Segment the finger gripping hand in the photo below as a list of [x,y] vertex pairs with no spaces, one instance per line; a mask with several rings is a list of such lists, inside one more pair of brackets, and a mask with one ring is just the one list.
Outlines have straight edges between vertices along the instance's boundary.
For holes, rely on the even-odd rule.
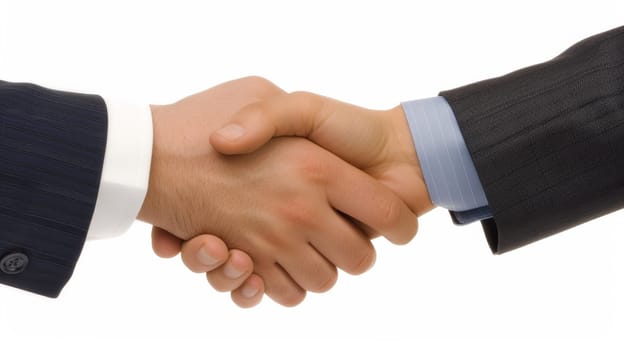
[[324,116],[321,112],[324,100],[321,96],[305,92],[295,92],[295,93],[280,95],[247,105],[234,115],[228,123],[210,136],[210,142],[217,151],[223,154],[241,154],[253,152],[268,142],[271,138],[281,136],[294,136],[309,137]]

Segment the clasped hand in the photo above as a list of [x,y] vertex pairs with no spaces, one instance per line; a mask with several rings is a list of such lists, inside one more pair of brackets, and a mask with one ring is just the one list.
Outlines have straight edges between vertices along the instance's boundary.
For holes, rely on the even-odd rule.
[[225,83],[170,105],[152,107],[154,142],[148,192],[138,218],[154,225],[153,248],[160,257],[171,257],[182,251],[183,262],[194,272],[205,272],[214,289],[231,292],[234,302],[243,307],[257,305],[265,293],[278,303],[288,306],[296,305],[304,299],[306,291],[321,292],[329,290],[337,280],[337,268],[354,275],[369,270],[375,259],[375,249],[369,240],[380,235],[397,244],[408,243],[417,232],[417,217],[432,208],[406,121],[400,106],[386,111],[373,111],[305,92],[286,93],[263,78],[250,77]]

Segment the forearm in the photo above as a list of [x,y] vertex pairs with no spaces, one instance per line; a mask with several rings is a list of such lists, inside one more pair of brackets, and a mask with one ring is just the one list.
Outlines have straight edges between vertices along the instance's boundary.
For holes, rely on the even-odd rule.
[[0,158],[0,187],[4,195],[0,199],[0,223],[4,229],[0,231],[0,259],[5,259],[5,270],[0,266],[0,282],[48,296],[56,296],[70,277],[86,239],[109,237],[123,233],[135,219],[146,194],[150,166],[152,139],[151,114],[147,105],[122,104],[117,101],[96,96],[50,90],[35,85],[0,82]]
[[493,219],[484,223],[492,249],[499,254],[624,207],[624,194],[621,187],[624,179],[624,116],[624,26],[580,42],[553,60],[500,77],[441,93],[449,103],[456,117],[492,209]]
[[84,243],[96,203],[106,144],[107,116],[105,103],[99,96],[68,93],[50,90],[29,84],[17,84],[0,82],[0,158],[0,189],[3,194],[0,198],[0,258],[22,253],[27,260],[22,259],[20,268],[12,270],[7,266],[1,266],[0,282],[37,293],[52,297],[58,294],[71,275]]

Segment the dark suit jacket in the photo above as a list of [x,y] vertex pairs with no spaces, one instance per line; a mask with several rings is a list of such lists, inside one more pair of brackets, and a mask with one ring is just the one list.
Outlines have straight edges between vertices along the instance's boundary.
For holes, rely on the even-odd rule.
[[[452,106],[485,190],[494,218],[482,223],[494,252],[504,252],[620,208],[624,205],[624,27],[588,39],[572,47],[554,60],[501,77],[441,93]],[[107,126],[107,111],[103,100],[97,96],[54,91],[28,84],[0,82],[0,282],[51,297],[57,296],[71,275],[82,248],[95,206],[106,144]]]
[[502,253],[553,234],[624,207],[624,27],[620,27],[579,42],[552,60],[497,78],[441,93],[451,105],[483,186],[494,218],[481,222],[493,252]]
[[0,282],[51,297],[57,296],[71,275],[82,248],[94,209],[99,187],[107,135],[107,113],[104,101],[98,96],[77,94],[55,91],[28,84],[15,84],[0,81],[0,260]]

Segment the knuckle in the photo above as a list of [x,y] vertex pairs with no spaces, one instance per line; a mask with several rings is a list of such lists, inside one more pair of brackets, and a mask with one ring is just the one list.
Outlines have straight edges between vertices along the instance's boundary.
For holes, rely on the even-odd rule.
[[[265,291],[268,296],[276,302],[284,306],[290,307],[298,305],[300,303],[305,299],[306,291],[293,282],[290,282],[286,279],[279,278],[275,280],[267,279],[265,286]],[[275,264],[274,268],[280,265]]]
[[319,278],[316,283],[314,287],[311,291],[319,293],[327,292],[328,291],[336,284],[338,278],[338,274],[335,270],[331,272],[323,275],[324,278]]
[[258,293],[258,297],[255,297],[251,300],[245,297],[241,296],[237,293],[232,293],[231,296],[232,301],[239,307],[244,309],[248,309],[257,306],[260,302],[262,297],[261,293]]
[[210,272],[209,268],[203,265],[199,262],[194,260],[194,258],[183,258],[184,263],[189,270],[194,273],[201,273]]
[[396,229],[398,230],[391,235],[386,234],[386,238],[394,244],[399,245],[404,245],[408,243],[416,236],[418,229],[418,219],[415,215],[411,215],[409,224],[405,225],[401,225],[401,227]]
[[299,100],[312,102],[312,101],[316,100],[317,95],[307,91],[303,91],[299,90],[301,91],[295,91],[288,94],[291,98]]
[[264,103],[260,102],[256,102],[248,105],[243,110],[247,116],[251,116],[263,119],[267,119],[268,115],[269,117],[269,112],[267,108]]
[[187,250],[186,250],[182,252],[181,257],[184,264],[191,272],[196,273],[200,273],[207,272],[207,267],[201,264],[195,256],[195,255],[191,254],[191,252]]
[[255,93],[257,98],[262,99],[273,96],[277,94],[282,93],[282,90],[270,81],[268,79],[258,76],[248,76],[243,79],[247,85],[251,87]]
[[284,220],[292,225],[297,226],[314,226],[316,219],[313,208],[307,199],[303,198],[294,198],[285,202],[281,207],[280,211],[281,216]]
[[289,92],[289,96],[295,99],[302,99],[306,100],[307,99],[311,99],[314,95],[315,94],[306,91],[302,91],[301,90],[297,91],[294,91],[290,93]]
[[400,222],[401,218],[402,208],[402,203],[396,199],[392,199],[394,200],[380,201],[379,204],[380,214],[379,219],[381,228],[386,230],[396,228]]
[[310,92],[304,91],[296,91],[288,94],[290,98],[294,100],[298,106],[301,106],[302,110],[313,111],[318,111],[322,105],[323,100],[320,96]]
[[407,232],[407,231],[404,233],[399,235],[395,238],[393,243],[399,245],[404,245],[408,243],[415,237],[416,233],[416,231],[411,231]]
[[226,283],[221,279],[216,277],[216,275],[210,273],[206,273],[206,277],[208,281],[212,288],[219,292],[228,292],[235,288]]
[[346,272],[354,275],[358,275],[363,273],[370,269],[373,265],[376,259],[376,254],[375,250],[372,246],[362,251],[361,255],[354,259]]
[[198,265],[194,265],[187,263],[185,263],[186,266],[191,272],[196,273],[202,273],[206,271],[203,269]]
[[314,152],[302,150],[299,154],[298,160],[296,164],[298,174],[305,179],[314,183],[321,184],[326,184],[329,174],[329,168],[328,163],[324,162],[321,158],[315,156]]
[[292,290],[283,294],[278,300],[278,302],[284,306],[289,307],[293,307],[299,304],[305,299],[306,293],[303,291],[296,290]]

